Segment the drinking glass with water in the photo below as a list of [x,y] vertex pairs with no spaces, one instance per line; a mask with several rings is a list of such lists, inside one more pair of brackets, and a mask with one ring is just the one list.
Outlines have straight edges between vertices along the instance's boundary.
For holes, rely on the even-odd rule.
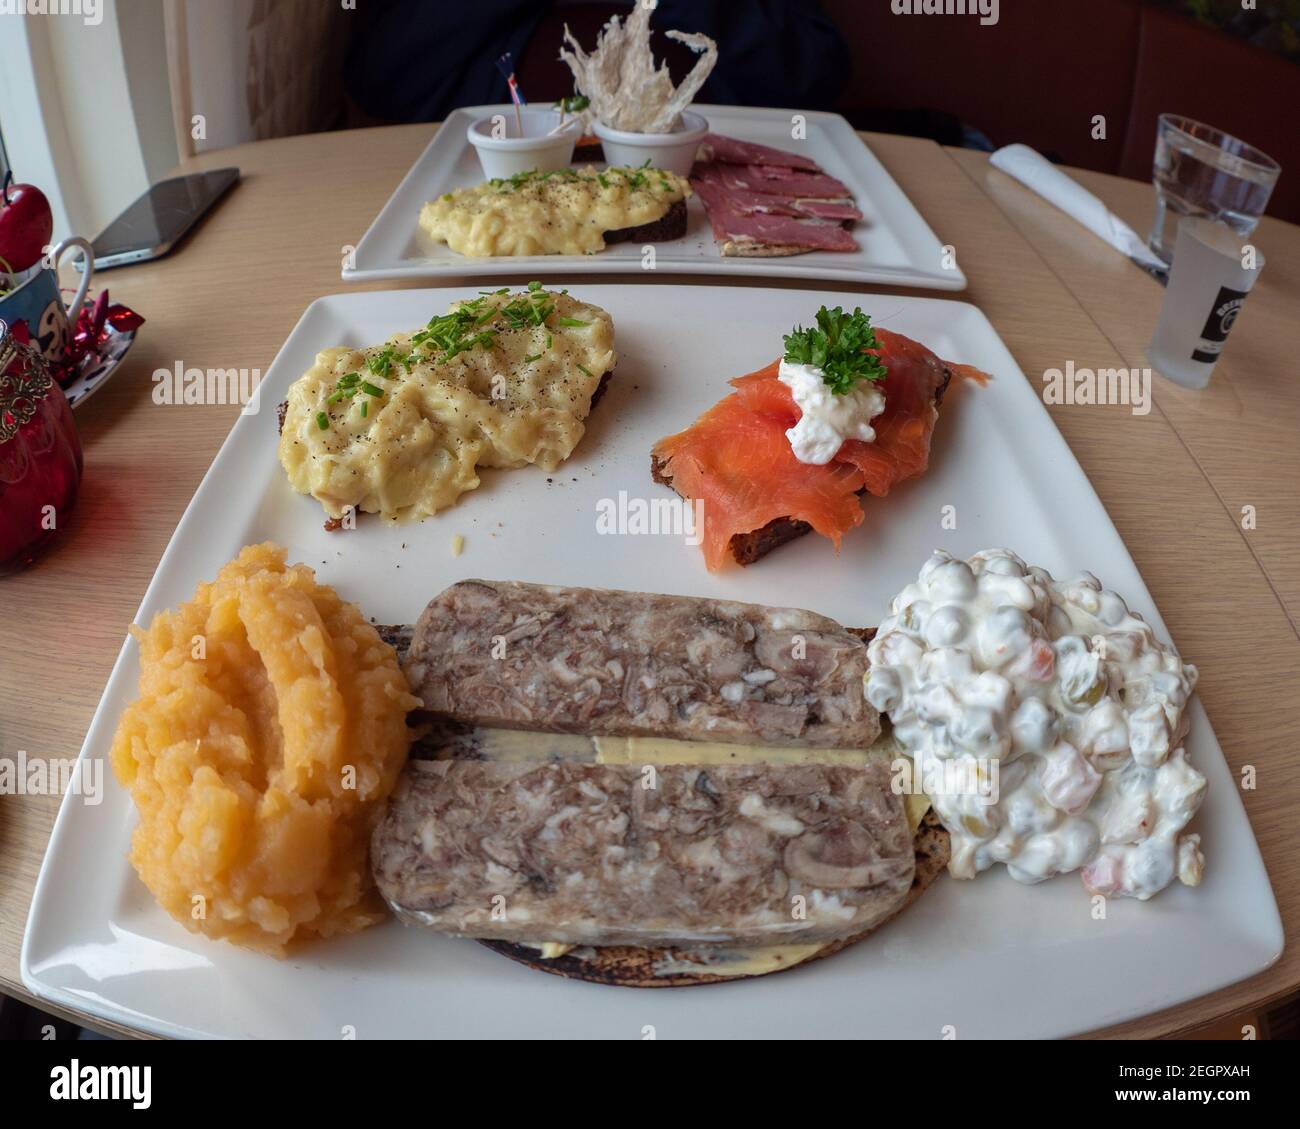
[[1167,262],[1172,261],[1178,220],[1183,217],[1207,218],[1226,225],[1243,238],[1251,235],[1264,211],[1281,169],[1278,163],[1258,149],[1211,126],[1178,115],[1164,114],[1159,116],[1153,177],[1156,190],[1156,211],[1148,245]]

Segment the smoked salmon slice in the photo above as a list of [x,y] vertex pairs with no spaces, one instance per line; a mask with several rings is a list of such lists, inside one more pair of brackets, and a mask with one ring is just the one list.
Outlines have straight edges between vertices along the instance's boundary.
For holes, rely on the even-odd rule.
[[899,483],[926,471],[939,402],[953,375],[985,383],[987,375],[972,367],[945,362],[913,339],[876,327],[877,353],[888,371],[882,384],[886,407],[872,422],[877,436],[873,442],[846,441],[830,463],[819,466],[798,461],[785,434],[802,415],[788,387],[778,379],[779,361],[730,382],[736,390],[706,412],[687,429],[660,441],[652,449],[659,475],[685,498],[703,501],[702,547],[708,569],[717,570],[728,561],[733,536],[755,532],[781,519],[804,522],[839,547],[842,535],[864,521],[860,491],[882,498]]

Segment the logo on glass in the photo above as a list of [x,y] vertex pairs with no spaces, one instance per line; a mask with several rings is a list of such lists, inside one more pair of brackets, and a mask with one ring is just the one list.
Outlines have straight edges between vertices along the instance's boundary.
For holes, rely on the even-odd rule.
[[1206,363],[1216,362],[1246,297],[1245,292],[1226,287],[1221,287],[1202,330],[1200,339],[1191,355],[1193,360]]

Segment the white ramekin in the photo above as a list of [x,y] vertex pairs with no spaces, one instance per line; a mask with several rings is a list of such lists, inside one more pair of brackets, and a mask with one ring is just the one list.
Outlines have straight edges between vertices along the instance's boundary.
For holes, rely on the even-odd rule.
[[[569,167],[578,133],[578,118],[570,118],[558,133],[551,133],[559,124],[559,114],[554,110],[525,107],[520,110],[524,136],[519,136],[519,127],[513,109],[472,122],[467,130],[467,139],[474,146],[484,173],[488,179],[506,178],[528,171],[551,171]],[[494,128],[496,132],[504,136],[493,136]]]
[[676,131],[666,134],[654,134],[623,131],[610,128],[597,121],[593,124],[594,131],[601,141],[606,162],[612,166],[641,167],[648,159],[650,167],[659,168],[684,176],[688,174],[694,161],[698,146],[708,132],[708,122],[701,116],[689,111],[683,111]]

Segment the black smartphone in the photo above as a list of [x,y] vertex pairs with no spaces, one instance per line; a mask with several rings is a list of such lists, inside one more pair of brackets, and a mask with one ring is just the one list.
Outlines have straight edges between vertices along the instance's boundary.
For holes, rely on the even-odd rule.
[[124,211],[93,242],[94,265],[96,270],[160,258],[172,250],[185,234],[239,179],[239,169],[230,167],[170,179],[155,184]]

